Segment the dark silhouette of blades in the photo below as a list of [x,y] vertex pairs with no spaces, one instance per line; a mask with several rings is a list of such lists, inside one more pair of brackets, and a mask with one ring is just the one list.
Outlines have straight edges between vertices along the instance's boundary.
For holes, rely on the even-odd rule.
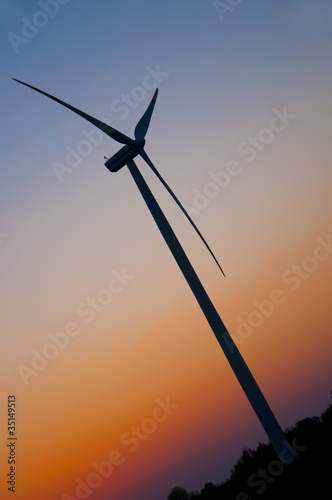
[[142,140],[144,139],[148,129],[156,101],[158,93],[158,88],[157,88],[150,103],[148,107],[136,126],[134,133],[135,139],[138,140]]
[[215,261],[220,270],[226,278],[225,274],[218,261],[205,239],[189,215],[179,200],[171,189],[159,173],[156,168],[153,164],[144,150],[140,151],[140,155],[146,162],[161,182],[172,197],[181,210],[203,242],[204,244]]
[[118,131],[112,127],[97,119],[78,109],[63,101],[37,88],[17,79],[14,78],[12,79],[48,97],[66,107],[85,119],[94,125],[116,141],[126,145],[135,146],[135,141],[124,134]]

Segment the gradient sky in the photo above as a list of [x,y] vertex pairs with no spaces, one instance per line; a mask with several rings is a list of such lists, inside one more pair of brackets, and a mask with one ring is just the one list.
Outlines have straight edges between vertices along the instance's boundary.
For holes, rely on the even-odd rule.
[[[111,120],[113,126],[130,135],[152,96],[155,79],[152,75],[159,69],[159,96],[147,138],[147,153],[184,204],[207,239],[228,277],[224,279],[202,244],[146,165],[138,160],[139,167],[160,202],[216,306],[284,429],[299,419],[320,413],[328,405],[331,382],[332,175],[331,171],[332,5],[328,0],[246,1],[221,17],[212,1],[72,0],[60,3],[11,0],[1,2],[1,95],[0,248],[2,325],[0,432],[6,438],[6,395],[17,394],[17,500],[66,500],[78,497],[74,488],[95,471],[93,463],[107,461],[116,449],[124,460],[89,496],[92,500],[166,499],[173,486],[180,485],[191,491],[226,478],[244,446],[255,447],[265,435],[126,169],[110,175],[102,159],[117,152],[120,146],[106,136],[97,144],[81,146],[94,127],[50,100],[11,80],[12,76],[36,86],[101,119]],[[135,449],[126,442],[133,426],[146,425],[160,402],[169,399],[175,408]],[[55,355],[22,381],[22,366],[32,369],[33,357],[51,345],[51,335],[77,326],[66,347],[48,352]],[[8,471],[7,451],[3,443],[0,450],[1,498],[11,498],[2,483]],[[87,301],[97,297],[104,301],[109,282],[116,286],[111,302],[88,312]],[[87,151],[86,156],[76,156],[77,167],[66,164],[67,151]],[[60,163],[68,168],[59,178],[54,170]],[[256,136],[263,138],[251,152],[247,149]],[[284,111],[292,118],[270,120]],[[237,175],[226,175],[231,161]],[[130,105],[121,103],[124,94],[130,95]],[[271,136],[270,122],[280,126]],[[223,186],[218,186],[212,176],[225,180]],[[280,304],[270,304],[277,293]],[[265,306],[265,317],[256,313]]]

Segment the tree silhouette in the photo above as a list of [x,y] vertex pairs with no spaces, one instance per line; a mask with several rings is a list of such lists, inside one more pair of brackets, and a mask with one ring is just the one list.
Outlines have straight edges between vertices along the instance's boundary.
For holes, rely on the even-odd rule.
[[168,496],[167,500],[189,500],[189,495],[186,489],[178,486],[174,487]]
[[[285,433],[289,442],[296,446],[296,458],[287,464],[278,464],[278,460],[270,443],[266,444],[259,443],[255,450],[244,448],[241,456],[231,470],[230,478],[218,485],[207,482],[201,492],[194,492],[188,493],[184,488],[178,487],[173,488],[167,500],[234,500],[239,498],[266,500],[297,500],[327,498],[326,491],[331,491],[331,473],[330,468],[332,452],[332,402],[321,414],[320,417],[314,416],[299,420],[293,428],[286,429]],[[249,477],[255,478],[256,483],[250,482]],[[264,476],[257,475],[264,470]],[[258,493],[258,484],[262,491]],[[259,477],[260,483],[256,482]],[[263,477],[267,477],[264,481]]]

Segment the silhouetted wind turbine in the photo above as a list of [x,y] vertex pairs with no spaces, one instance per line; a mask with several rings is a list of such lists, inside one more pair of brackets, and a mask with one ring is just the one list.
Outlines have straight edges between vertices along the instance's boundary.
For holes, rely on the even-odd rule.
[[142,157],[157,176],[187,218],[204,243],[223,274],[223,271],[209,246],[188,214],[174,193],[161,176],[149,158],[144,149],[146,133],[148,129],[158,93],[157,88],[148,107],[136,126],[133,140],[110,126],[45,92],[19,80],[14,80],[31,88],[52,99],[73,111],[93,124],[116,141],[125,145],[114,155],[106,161],[105,166],[112,172],[116,172],[126,164],[157,225],[203,312],[239,382],[280,459],[284,462],[293,458],[294,454],[278,422],[252,374],[226,328],[203,286],[169,223],[133,160],[138,154]]

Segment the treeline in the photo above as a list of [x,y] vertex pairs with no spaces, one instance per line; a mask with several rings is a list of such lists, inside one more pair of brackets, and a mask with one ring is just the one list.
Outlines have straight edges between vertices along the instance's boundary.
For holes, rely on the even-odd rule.
[[182,487],[174,487],[166,500],[251,500],[255,499],[266,500],[315,500],[323,498],[332,498],[332,490],[331,486],[332,478],[331,470],[332,462],[332,403],[320,416],[308,418],[298,421],[294,427],[285,430],[285,434],[289,443],[293,446],[295,453],[295,458],[285,464],[281,463],[277,458],[275,452],[270,444],[259,444],[255,450],[245,448],[240,458],[231,470],[229,478],[220,484],[206,483],[203,489],[199,492],[188,492]]

